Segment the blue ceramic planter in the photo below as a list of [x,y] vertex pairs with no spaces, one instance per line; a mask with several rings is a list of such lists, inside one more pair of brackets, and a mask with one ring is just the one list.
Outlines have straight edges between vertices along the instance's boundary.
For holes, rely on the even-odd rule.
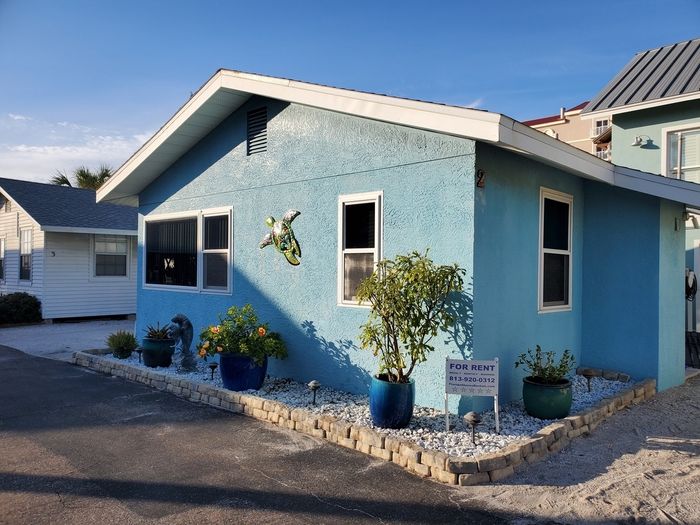
[[383,428],[402,428],[407,426],[412,417],[415,394],[415,384],[412,378],[409,383],[393,383],[373,376],[370,388],[370,412],[374,425]]
[[238,354],[230,353],[221,353],[219,356],[219,369],[224,386],[229,390],[240,391],[252,389],[257,390],[262,386],[266,375],[268,361],[267,356],[261,366],[257,365],[250,357]]

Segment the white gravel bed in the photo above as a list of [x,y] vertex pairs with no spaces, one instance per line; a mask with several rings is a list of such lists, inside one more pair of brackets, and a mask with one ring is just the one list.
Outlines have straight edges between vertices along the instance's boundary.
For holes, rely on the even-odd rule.
[[[268,376],[260,390],[245,392],[267,399],[278,401],[288,406],[304,408],[311,412],[330,416],[370,428],[387,435],[395,436],[412,441],[426,449],[439,450],[453,456],[473,456],[496,451],[513,442],[529,437],[553,421],[534,418],[525,413],[521,400],[500,406],[500,434],[496,434],[493,409],[481,412],[482,422],[477,426],[476,445],[471,444],[471,431],[461,418],[451,415],[450,422],[454,428],[446,433],[444,411],[415,405],[412,419],[407,428],[394,430],[374,427],[369,414],[368,396],[338,391],[322,385],[316,394],[316,405],[312,404],[312,395],[306,384],[287,379],[272,378]],[[572,376],[573,400],[571,414],[575,414],[629,387],[630,383],[593,378],[591,382],[592,392],[587,392],[587,380],[580,376]],[[151,369],[159,372],[222,388],[223,384],[217,369],[212,380],[209,365],[212,361],[207,361],[197,358],[197,371],[187,373],[179,371],[176,366],[178,359],[176,354],[171,367]],[[130,358],[123,360],[117,359],[110,355],[105,357],[144,368],[135,352]]]

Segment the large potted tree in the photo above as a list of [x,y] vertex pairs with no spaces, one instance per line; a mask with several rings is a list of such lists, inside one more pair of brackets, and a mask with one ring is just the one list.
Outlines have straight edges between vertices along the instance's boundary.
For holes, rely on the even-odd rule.
[[237,391],[253,389],[258,390],[264,382],[269,357],[283,359],[287,357],[286,346],[277,333],[269,331],[267,323],[260,323],[254,310],[249,303],[240,308],[236,306],[229,308],[225,316],[220,316],[218,324],[207,327],[200,333],[200,341],[197,346],[199,356],[205,359],[209,356],[219,356],[219,369],[224,386],[228,389]]
[[372,275],[361,283],[357,290],[358,302],[371,305],[368,321],[361,327],[360,341],[363,348],[371,350],[379,359],[379,371],[372,379],[370,389],[370,413],[375,426],[387,428],[402,428],[408,425],[412,416],[415,396],[415,384],[411,374],[419,363],[426,361],[428,354],[435,349],[431,342],[441,330],[445,330],[454,323],[448,304],[453,293],[462,291],[464,270],[455,265],[437,265],[429,258],[427,250],[425,254],[414,252],[407,255],[398,255],[392,260],[381,260]]
[[565,350],[557,363],[554,351],[543,352],[540,345],[536,345],[535,351],[528,349],[527,353],[520,354],[515,364],[516,368],[522,366],[529,376],[523,378],[523,400],[526,412],[531,416],[542,419],[557,419],[565,417],[569,414],[572,402],[572,384],[566,377],[575,368],[575,359],[569,350]]

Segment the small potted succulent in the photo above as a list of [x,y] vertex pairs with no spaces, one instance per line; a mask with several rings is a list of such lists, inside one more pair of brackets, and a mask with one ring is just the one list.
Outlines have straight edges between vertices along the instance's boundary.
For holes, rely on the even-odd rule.
[[357,290],[358,302],[370,305],[369,319],[361,328],[360,341],[363,348],[371,350],[379,359],[379,373],[372,377],[370,388],[370,413],[375,426],[387,428],[402,428],[408,425],[412,416],[415,396],[415,385],[411,375],[417,365],[427,360],[428,354],[433,351],[432,339],[453,324],[454,319],[450,312],[449,304],[452,294],[462,291],[464,270],[455,265],[437,265],[425,254],[414,252],[407,255],[399,255],[394,260],[381,260],[372,275],[361,283]]
[[567,377],[575,367],[575,359],[569,349],[565,350],[557,363],[554,351],[543,352],[538,344],[534,352],[528,348],[527,353],[520,354],[515,364],[516,369],[521,366],[529,375],[523,379],[523,400],[526,412],[531,416],[542,419],[557,419],[565,417],[569,414],[572,402],[572,390],[571,383]]
[[133,333],[128,331],[120,330],[109,335],[106,341],[107,346],[112,352],[114,356],[120,359],[126,359],[131,356],[132,352],[137,348],[138,344],[136,339]]
[[142,355],[144,364],[149,367],[168,367],[171,365],[175,342],[171,334],[169,325],[165,325],[161,327],[159,323],[155,325],[148,325],[145,330],[145,336],[142,341]]
[[283,359],[287,357],[287,349],[279,334],[270,331],[267,324],[259,322],[254,310],[250,303],[240,308],[235,306],[230,307],[225,316],[220,316],[218,324],[207,327],[200,333],[200,340],[197,346],[199,356],[205,359],[209,356],[219,356],[219,369],[224,386],[229,389],[238,391],[251,389],[258,390],[262,385],[267,371],[268,357]]

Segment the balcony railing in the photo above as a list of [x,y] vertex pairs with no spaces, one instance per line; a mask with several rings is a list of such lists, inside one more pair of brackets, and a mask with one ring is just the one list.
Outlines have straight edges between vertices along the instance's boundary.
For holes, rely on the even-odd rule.
[[603,133],[607,131],[611,127],[610,123],[605,125],[592,127],[591,132],[591,138],[594,138],[599,136]]
[[595,152],[595,155],[599,158],[606,161],[610,161],[611,159],[611,151],[610,149],[607,149],[603,150],[599,150]]

